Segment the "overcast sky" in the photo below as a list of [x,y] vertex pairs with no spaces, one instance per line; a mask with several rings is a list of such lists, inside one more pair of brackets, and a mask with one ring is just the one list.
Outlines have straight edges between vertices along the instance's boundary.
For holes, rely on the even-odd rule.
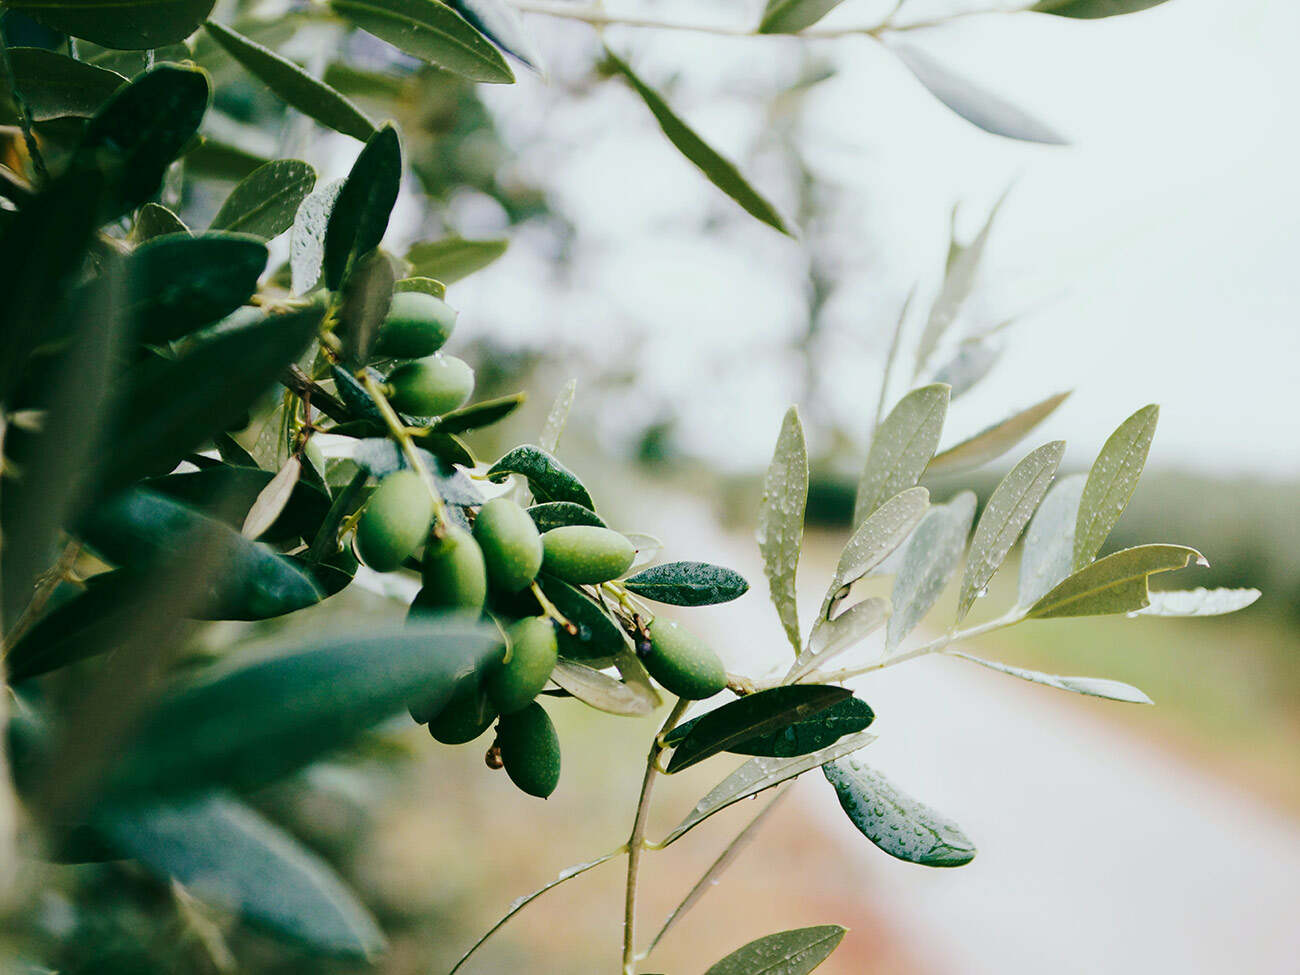
[[[892,319],[909,288],[920,285],[919,327],[947,248],[948,214],[959,203],[959,231],[973,235],[996,197],[1014,186],[991,242],[982,283],[954,335],[1021,314],[993,378],[955,406],[949,429],[954,438],[1061,388],[1078,391],[1042,433],[1071,441],[1071,463],[1085,465],[1118,420],[1148,401],[1164,407],[1152,463],[1220,473],[1300,474],[1300,426],[1293,403],[1300,380],[1297,96],[1300,92],[1300,5],[1274,0],[1173,0],[1146,13],[1090,23],[1037,15],[989,15],[907,35],[908,42],[1043,119],[1073,140],[1066,148],[1028,146],[981,133],[936,103],[883,47],[869,40],[738,39],[617,28],[606,39],[788,213],[795,203],[760,104],[794,75],[806,50],[832,61],[838,73],[809,96],[798,130],[809,163],[835,197],[833,256],[843,281],[827,312],[832,331],[821,352],[822,396],[846,427],[866,433]],[[800,365],[786,350],[802,325],[805,242],[787,240],[742,214],[670,148],[639,101],[618,83],[575,94],[563,90],[593,51],[594,34],[580,23],[528,17],[550,65],[550,83],[533,76],[485,95],[523,145],[546,135],[511,164],[550,186],[579,229],[572,276],[557,286],[543,256],[523,241],[496,267],[452,289],[466,322],[487,322],[517,342],[564,342],[599,362],[635,365],[641,381],[621,408],[651,412],[674,403],[688,419],[681,441],[738,468],[764,464],[786,405],[799,394]],[[608,9],[747,22],[762,2],[715,4],[610,0]],[[871,24],[890,3],[847,0],[824,24]],[[453,214],[465,234],[491,233],[498,216],[472,200]],[[958,5],[910,0],[915,17]]]

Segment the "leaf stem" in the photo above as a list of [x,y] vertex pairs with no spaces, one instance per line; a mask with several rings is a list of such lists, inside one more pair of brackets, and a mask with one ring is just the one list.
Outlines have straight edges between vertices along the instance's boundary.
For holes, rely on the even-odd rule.
[[638,879],[641,855],[646,848],[645,837],[652,793],[655,782],[660,773],[657,760],[662,749],[661,739],[677,725],[688,705],[688,700],[679,698],[651,744],[633,826],[627,845],[628,858],[623,939],[623,975],[636,975],[637,957],[635,950],[635,922]]

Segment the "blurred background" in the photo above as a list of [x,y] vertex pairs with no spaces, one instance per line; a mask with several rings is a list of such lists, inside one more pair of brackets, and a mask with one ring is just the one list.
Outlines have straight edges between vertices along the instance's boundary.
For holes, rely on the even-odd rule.
[[[734,671],[759,676],[783,663],[783,639],[762,583],[752,526],[763,472],[787,405],[800,405],[815,465],[800,591],[816,606],[850,525],[853,488],[878,400],[891,404],[909,388],[914,366],[906,353],[882,394],[884,360],[910,293],[901,348],[912,349],[940,285],[952,239],[969,243],[1002,197],[975,288],[937,362],[975,343],[990,375],[949,413],[948,444],[1061,389],[1075,392],[1033,437],[1069,441],[1064,471],[1085,471],[1110,430],[1145,402],[1161,403],[1161,424],[1142,485],[1110,545],[1169,540],[1197,546],[1212,564],[1166,586],[1257,586],[1265,596],[1245,612],[1214,620],[1110,619],[1027,624],[976,644],[980,655],[1057,673],[1112,677],[1139,685],[1157,702],[1154,709],[1074,697],[943,659],[914,661],[856,685],[878,714],[871,762],[963,825],[982,851],[963,871],[929,871],[887,858],[851,830],[821,778],[801,780],[736,867],[664,943],[653,970],[691,972],[759,934],[803,924],[841,922],[852,929],[826,973],[1292,973],[1300,953],[1300,518],[1300,432],[1291,398],[1300,381],[1295,95],[1300,7],[1266,0],[1176,0],[1144,13],[1095,22],[989,12],[905,35],[906,44],[1044,120],[1071,144],[1034,146],[981,132],[937,102],[881,43],[866,37],[814,40],[609,27],[602,36],[800,228],[788,239],[748,218],[673,150],[635,94],[602,74],[600,36],[581,22],[525,14],[546,70],[509,87],[468,86],[352,34],[345,67],[307,35],[300,56],[378,117],[396,116],[415,170],[385,244],[392,250],[445,234],[510,242],[504,256],[448,289],[461,314],[454,350],[477,366],[481,395],[530,390],[528,407],[474,444],[481,456],[537,435],[552,396],[575,377],[579,396],[559,453],[593,488],[612,525],[665,538],[665,556],[731,564],[755,584],[742,601],[692,614]],[[561,702],[553,710],[566,748],[564,781],[548,803],[527,799],[484,769],[479,745],[449,750],[404,725],[373,741],[373,751],[323,766],[263,797],[263,806],[339,864],[376,909],[394,944],[379,971],[441,972],[520,895],[625,840],[652,721],[605,718]],[[609,865],[541,900],[500,933],[464,971],[562,973],[615,969],[623,877]],[[359,146],[292,118],[215,50],[194,51],[221,83],[212,135],[313,162],[325,180],[345,175]],[[757,807],[742,803],[647,864],[643,930],[650,933]],[[608,0],[608,12],[745,27],[756,21],[762,2]],[[132,951],[159,935],[140,916],[104,918],[98,961],[132,971]],[[722,773],[714,762],[664,787],[650,834],[668,829]],[[216,167],[184,197],[186,221],[199,226],[229,191]],[[399,613],[373,576],[371,594],[345,593],[326,606],[350,618]],[[876,24],[897,0],[846,0],[821,26]],[[301,971],[301,962],[241,934],[241,955],[259,971]],[[967,478],[930,484],[937,500],[970,486],[985,498],[1014,457]],[[907,0],[904,21],[988,8],[990,1]],[[84,926],[51,879],[47,924]],[[82,892],[122,881],[111,866],[76,867]],[[180,926],[200,946],[212,920],[198,913]],[[995,580],[990,600],[1010,592],[1015,560]],[[203,950],[204,966],[230,971],[218,949]],[[266,16],[275,3],[230,12]]]

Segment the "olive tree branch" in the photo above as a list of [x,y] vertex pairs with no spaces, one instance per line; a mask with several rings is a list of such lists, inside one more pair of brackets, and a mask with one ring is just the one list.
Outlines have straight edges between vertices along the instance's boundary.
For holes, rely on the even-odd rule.
[[638,879],[641,856],[646,847],[645,838],[652,792],[659,773],[658,758],[663,749],[662,738],[676,726],[690,703],[685,699],[679,698],[651,744],[633,826],[627,845],[628,861],[623,940],[623,975],[635,975],[638,960],[635,950],[635,921]]

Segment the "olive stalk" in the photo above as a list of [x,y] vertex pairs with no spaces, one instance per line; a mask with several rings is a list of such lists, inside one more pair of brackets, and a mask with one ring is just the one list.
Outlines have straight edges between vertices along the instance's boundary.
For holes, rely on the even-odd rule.
[[383,391],[373,377],[367,373],[361,377],[362,384],[382,415],[392,437],[398,444],[411,468],[424,482],[433,500],[435,515],[434,536],[441,537],[447,523],[447,513],[441,494],[430,472],[424,463],[407,428],[388,401]]
[[657,760],[663,749],[662,740],[679,722],[689,703],[685,698],[679,698],[652,742],[648,754],[645,773],[640,793],[634,822],[627,846],[628,862],[625,902],[623,949],[623,975],[635,975],[638,958],[635,951],[635,920],[637,897],[637,888],[641,855],[646,848],[645,836],[653,788],[660,772]]

